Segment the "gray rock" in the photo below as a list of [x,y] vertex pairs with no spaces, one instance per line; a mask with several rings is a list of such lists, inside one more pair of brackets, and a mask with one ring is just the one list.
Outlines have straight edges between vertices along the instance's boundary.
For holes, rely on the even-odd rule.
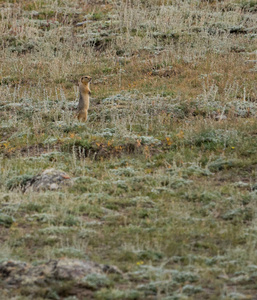
[[15,261],[5,261],[0,263],[0,279],[7,288],[10,287],[28,286],[32,285],[47,286],[50,282],[58,280],[67,281],[76,281],[78,284],[84,281],[85,276],[92,274],[102,275],[110,273],[114,273],[122,275],[122,273],[116,266],[103,265],[90,261],[81,260],[75,259],[69,259],[65,258],[63,259],[59,259],[51,260],[45,263],[34,265],[25,262]]
[[219,121],[226,120],[227,120],[227,117],[224,115],[217,115],[216,117],[215,115],[215,120]]
[[60,170],[50,169],[46,169],[42,174],[34,176],[27,182],[25,187],[25,191],[30,190],[36,191],[45,190],[56,190],[60,188],[60,187],[71,183],[71,179],[69,175],[66,173]]
[[76,23],[76,26],[82,26],[86,24],[93,22],[89,20],[85,20],[87,21],[84,21]]
[[16,176],[10,179],[7,183],[7,187],[12,190],[15,189],[20,188],[23,192],[30,191],[53,190],[57,190],[62,187],[66,185],[70,185],[72,182],[70,176],[66,173],[60,170],[56,170],[52,168],[51,169],[47,169],[41,174],[35,176],[26,174],[18,176]]
[[85,276],[89,274],[95,273],[99,274],[103,273],[103,270],[100,265],[90,261],[72,260],[68,259],[65,259],[57,261],[55,268],[55,270],[53,270],[53,274],[56,279],[68,280],[75,279],[83,278]]

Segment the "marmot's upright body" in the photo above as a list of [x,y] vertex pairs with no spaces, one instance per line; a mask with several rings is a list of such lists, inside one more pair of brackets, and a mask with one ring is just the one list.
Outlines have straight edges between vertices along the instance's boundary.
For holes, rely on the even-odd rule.
[[89,96],[91,93],[89,86],[90,83],[92,79],[90,76],[82,76],[79,82],[79,89],[80,95],[78,107],[78,119],[85,122],[87,119],[89,104]]

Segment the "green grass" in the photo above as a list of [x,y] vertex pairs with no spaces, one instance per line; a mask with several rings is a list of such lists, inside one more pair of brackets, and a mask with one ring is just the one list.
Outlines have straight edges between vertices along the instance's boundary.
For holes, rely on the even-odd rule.
[[[88,275],[80,283],[56,281],[44,286],[34,284],[32,288],[25,285],[15,289],[7,287],[0,273],[0,286],[6,299],[123,299],[254,299],[257,292],[255,284],[257,264],[256,247],[256,193],[257,143],[256,65],[247,61],[256,59],[255,14],[255,1],[195,1],[179,3],[168,1],[147,1],[91,3],[37,0],[33,1],[1,1],[2,13],[0,21],[2,37],[0,43],[2,62],[0,77],[0,260],[18,260],[36,264],[51,259],[73,258],[117,266],[124,274]],[[47,168],[61,169],[72,177],[72,184],[57,191],[23,192],[27,181]],[[92,75],[92,95],[88,123],[79,123],[75,117],[78,95],[77,81],[81,75]],[[85,20],[89,21],[83,26],[75,25]],[[240,28],[241,32],[233,33],[234,28]]]

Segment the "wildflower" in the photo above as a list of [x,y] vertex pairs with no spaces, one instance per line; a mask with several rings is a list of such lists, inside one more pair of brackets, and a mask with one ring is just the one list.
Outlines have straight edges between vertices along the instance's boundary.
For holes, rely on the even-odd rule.
[[181,139],[184,137],[184,132],[181,130],[176,136]]
[[232,150],[236,149],[234,148],[236,147],[231,147]]
[[170,146],[172,143],[171,139],[168,137],[166,137],[167,144]]
[[139,266],[145,263],[142,261],[138,261],[136,264]]

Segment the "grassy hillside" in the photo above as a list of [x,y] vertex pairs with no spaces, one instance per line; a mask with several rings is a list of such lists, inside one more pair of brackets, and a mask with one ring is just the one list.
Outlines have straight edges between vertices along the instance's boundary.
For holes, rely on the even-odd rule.
[[[203,299],[256,299],[257,257],[257,219],[256,212],[257,190],[257,4],[256,0],[206,1],[133,0],[121,1],[12,0],[0,2],[0,123],[0,285],[3,299],[152,299]],[[74,259],[118,267],[121,272],[89,275],[79,281],[56,278],[45,283],[9,281],[10,274],[3,271],[2,264],[8,261],[21,261],[35,266],[47,263],[51,259]],[[25,189],[30,179],[50,168],[66,172],[71,184],[45,190]],[[77,81],[83,74],[92,76],[92,95],[88,123],[81,123],[75,118],[79,94]]]

